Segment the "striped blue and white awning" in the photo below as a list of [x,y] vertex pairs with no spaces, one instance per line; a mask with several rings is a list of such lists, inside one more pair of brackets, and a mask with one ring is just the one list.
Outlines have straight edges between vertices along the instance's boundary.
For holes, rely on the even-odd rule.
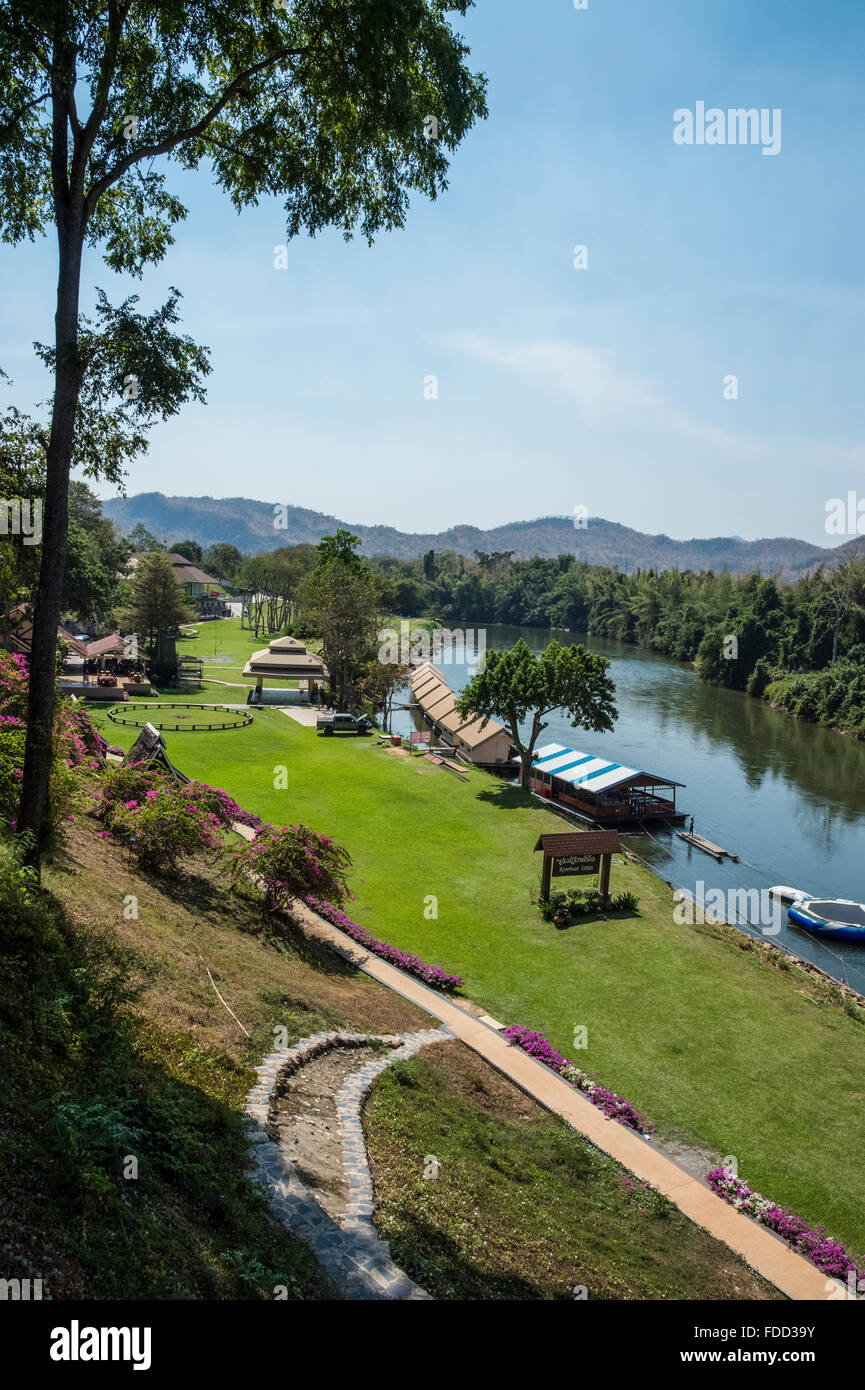
[[[606,758],[583,752],[555,743],[551,743],[535,751],[533,769],[594,793],[598,793],[621,784],[639,776],[652,776],[640,770],[613,762]],[[678,785],[670,779],[657,778],[657,782],[669,785]],[[512,761],[518,762],[520,758],[516,757]]]

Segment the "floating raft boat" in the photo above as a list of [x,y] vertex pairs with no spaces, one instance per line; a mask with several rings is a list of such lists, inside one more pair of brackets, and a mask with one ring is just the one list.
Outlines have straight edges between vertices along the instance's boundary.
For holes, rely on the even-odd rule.
[[704,837],[694,832],[677,831],[675,835],[690,845],[713,857],[720,863],[726,858],[734,862],[739,862],[739,856],[715,844]]
[[837,939],[865,943],[865,905],[848,900],[831,900],[817,899],[804,891],[778,884],[769,890],[772,896],[790,904],[787,915],[790,921],[815,935]]

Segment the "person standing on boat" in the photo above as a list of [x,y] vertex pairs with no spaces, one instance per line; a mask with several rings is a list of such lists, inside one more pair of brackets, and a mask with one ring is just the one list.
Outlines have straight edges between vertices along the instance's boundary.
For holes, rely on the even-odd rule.
[[688,834],[693,835],[694,831],[694,818],[692,815],[690,819],[689,830]]

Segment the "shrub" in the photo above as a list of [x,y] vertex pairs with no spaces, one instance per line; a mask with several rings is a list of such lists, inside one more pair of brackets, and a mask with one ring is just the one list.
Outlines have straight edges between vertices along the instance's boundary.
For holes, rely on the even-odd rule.
[[24,720],[27,714],[28,684],[27,663],[23,656],[0,650],[0,714],[7,715]]
[[137,763],[115,767],[108,771],[92,804],[91,813],[106,825],[107,831],[123,838],[132,846],[144,866],[158,868],[160,855],[166,855],[166,865],[175,869],[179,858],[202,851],[221,848],[219,831],[237,822],[252,826],[261,825],[260,818],[244,810],[224,791],[200,782],[180,783],[171,775]]
[[25,729],[22,721],[12,716],[0,715],[0,817],[11,821],[15,817],[20,796],[25,744]]
[[225,792],[207,784],[195,781],[191,781],[185,785],[184,792],[185,797],[203,811],[216,817],[220,825],[230,828],[233,823],[239,823],[255,828],[262,827],[262,818],[243,809]]
[[635,911],[639,906],[639,899],[633,893],[627,892],[612,896],[606,903],[597,888],[584,889],[572,888],[566,892],[561,890],[551,893],[549,901],[540,903],[541,916],[547,921],[551,921],[558,912],[567,912],[574,916],[587,915],[607,910],[618,911]]
[[583,1092],[592,1104],[603,1110],[604,1114],[648,1137],[654,1130],[654,1126],[628,1102],[603,1086],[591,1075],[582,1071],[563,1055],[541,1034],[519,1025],[513,1025],[504,1030],[502,1036],[512,1045],[517,1046]]
[[85,765],[96,768],[102,763],[107,744],[97,730],[90,713],[80,705],[61,698],[56,704],[54,729],[56,755],[64,760],[69,767],[76,768]]
[[110,820],[114,807],[123,805],[131,801],[142,803],[149,792],[157,789],[169,780],[167,776],[148,769],[143,763],[117,765],[108,772],[95,798],[93,813],[99,819],[106,821]]
[[252,842],[245,843],[234,851],[232,873],[234,877],[251,877],[262,885],[265,891],[267,907],[288,909],[294,901],[307,899],[310,894],[341,906],[348,893],[346,874],[352,862],[348,852],[329,838],[299,824],[279,828],[264,824]]
[[200,809],[185,797],[183,787],[166,779],[165,783],[146,792],[142,801],[114,802],[105,818],[109,832],[126,840],[143,868],[159,871],[176,870],[179,859],[207,851],[219,851],[222,846],[218,832],[219,822],[215,816]]

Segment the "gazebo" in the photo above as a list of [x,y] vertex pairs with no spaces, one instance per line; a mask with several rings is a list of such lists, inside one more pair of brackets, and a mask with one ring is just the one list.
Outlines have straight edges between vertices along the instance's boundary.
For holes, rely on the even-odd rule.
[[298,680],[308,693],[310,702],[318,702],[320,683],[329,679],[329,671],[318,655],[308,652],[303,643],[292,637],[274,638],[267,648],[253,654],[247,662],[243,670],[243,676],[255,678],[255,688],[248,693],[247,704],[262,704],[264,680],[278,679],[284,682]]

